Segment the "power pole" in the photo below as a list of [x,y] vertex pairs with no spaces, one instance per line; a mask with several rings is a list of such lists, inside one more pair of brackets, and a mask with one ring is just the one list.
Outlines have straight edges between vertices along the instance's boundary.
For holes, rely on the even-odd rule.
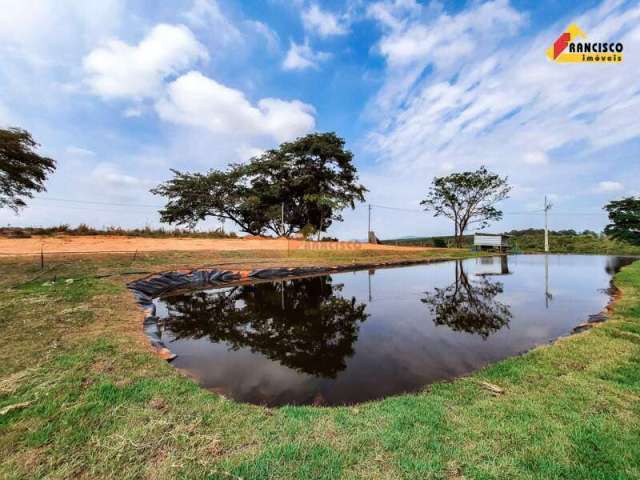
[[544,237],[545,245],[545,253],[549,253],[549,248],[548,227],[548,211],[552,208],[552,204],[548,202],[547,197],[545,194],[544,204],[545,222],[545,233]]
[[368,234],[367,238],[369,239],[371,230],[371,212],[372,208],[371,204],[368,204]]
[[284,217],[284,202],[282,202],[281,207],[281,220],[282,232],[283,236],[285,236]]

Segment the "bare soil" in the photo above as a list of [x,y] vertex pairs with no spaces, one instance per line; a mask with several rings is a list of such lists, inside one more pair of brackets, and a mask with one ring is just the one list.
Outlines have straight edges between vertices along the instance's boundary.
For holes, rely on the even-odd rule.
[[347,242],[317,242],[298,240],[256,238],[236,239],[167,238],[152,238],[117,236],[76,236],[61,235],[57,236],[36,236],[22,239],[10,238],[0,238],[0,255],[31,255],[40,254],[41,250],[47,253],[75,253],[142,252],[179,251],[208,251],[285,250],[357,250],[420,251],[439,250],[430,248],[414,247],[404,247]]

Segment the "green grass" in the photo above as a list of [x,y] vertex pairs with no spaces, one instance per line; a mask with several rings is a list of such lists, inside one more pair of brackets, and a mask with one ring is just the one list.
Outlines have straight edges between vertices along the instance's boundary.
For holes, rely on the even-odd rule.
[[[141,334],[141,317],[123,283],[133,278],[122,273],[134,270],[161,270],[183,266],[223,263],[231,265],[366,262],[371,257],[360,252],[301,252],[290,258],[280,252],[146,254],[134,260],[120,255],[59,261],[40,277],[32,259],[5,259],[0,265],[0,319],[3,360],[0,364],[0,408],[23,403],[27,405],[0,416],[0,478],[91,478],[332,479],[336,478],[533,479],[631,479],[640,477],[640,261],[624,269],[614,280],[624,293],[610,320],[591,330],[493,365],[469,377],[430,386],[421,392],[350,407],[328,408],[302,407],[265,408],[237,403],[207,392],[150,353]],[[481,380],[501,386],[506,393],[495,397],[480,385]],[[388,252],[376,258],[390,260]]]

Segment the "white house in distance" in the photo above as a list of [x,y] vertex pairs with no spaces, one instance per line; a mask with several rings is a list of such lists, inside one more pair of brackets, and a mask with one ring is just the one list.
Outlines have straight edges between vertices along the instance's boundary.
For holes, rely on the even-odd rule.
[[478,250],[494,249],[500,251],[505,251],[511,248],[510,235],[502,234],[497,234],[482,232],[476,232],[474,235],[473,249]]

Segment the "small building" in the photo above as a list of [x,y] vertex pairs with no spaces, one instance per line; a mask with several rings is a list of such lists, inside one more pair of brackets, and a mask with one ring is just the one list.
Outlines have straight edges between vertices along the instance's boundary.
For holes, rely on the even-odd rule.
[[502,234],[496,234],[481,232],[474,233],[474,239],[473,246],[474,250],[483,250],[494,249],[500,251],[505,251],[511,248],[510,235]]

